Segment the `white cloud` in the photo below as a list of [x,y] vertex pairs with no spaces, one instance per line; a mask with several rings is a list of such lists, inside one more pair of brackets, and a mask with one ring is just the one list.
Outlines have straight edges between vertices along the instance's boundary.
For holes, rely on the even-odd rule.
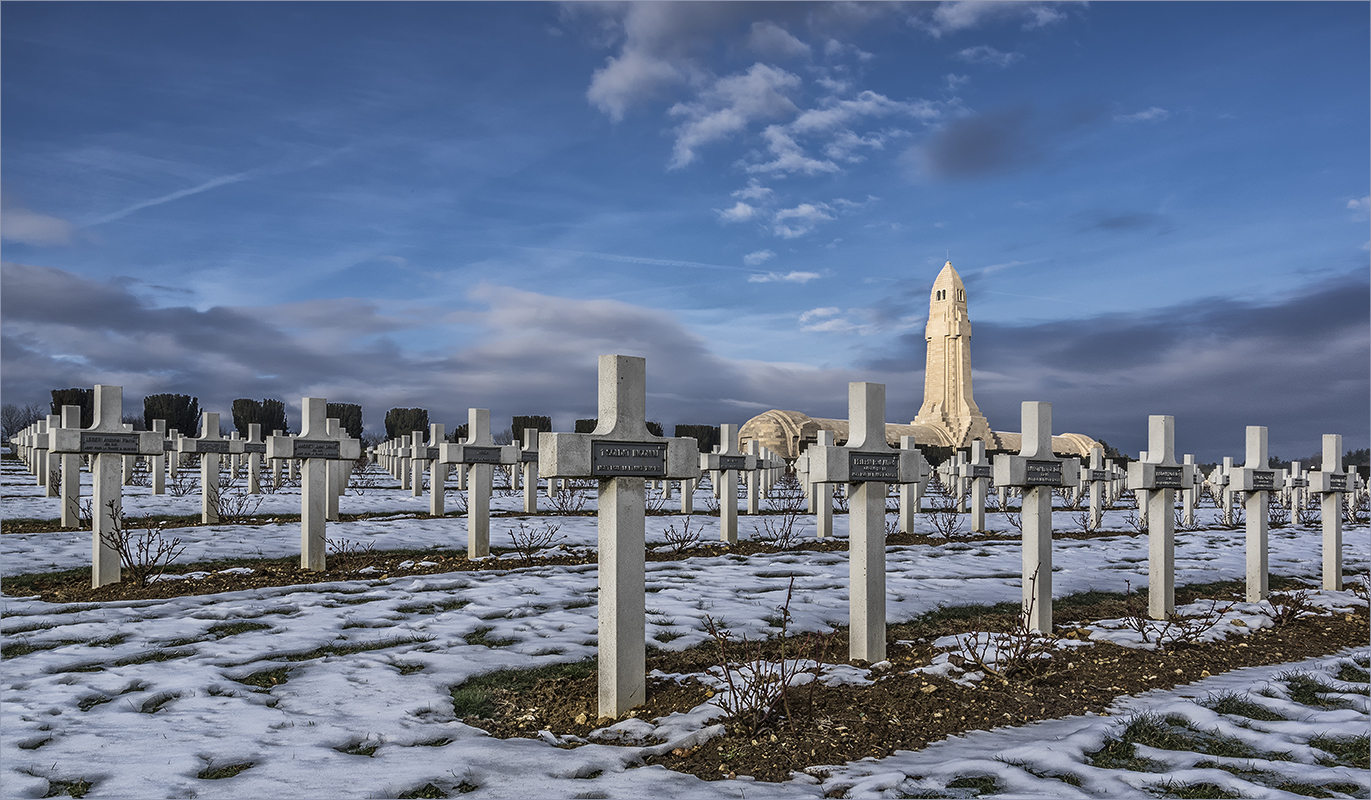
[[804,324],[817,319],[821,319],[833,317],[841,313],[841,309],[836,307],[818,307],[802,313],[799,318],[799,323]]
[[715,209],[723,222],[741,222],[746,221],[755,217],[757,213],[757,209],[749,204],[739,201],[731,209]]
[[986,44],[960,50],[956,55],[958,59],[972,63],[986,63],[1005,67],[1022,58],[1021,54],[1016,52],[1004,53]]
[[696,102],[678,103],[668,111],[671,115],[685,118],[685,122],[676,129],[677,136],[669,168],[676,169],[691,163],[695,158],[695,149],[705,144],[727,138],[745,129],[752,121],[786,115],[799,110],[785,93],[797,89],[801,83],[800,78],[783,70],[757,62],[745,72],[720,79],[710,88],[700,93]]
[[651,96],[665,86],[685,80],[687,76],[679,66],[637,50],[626,50],[620,57],[609,57],[605,66],[595,71],[586,95],[590,102],[616,122],[621,121],[630,105],[639,100]]
[[761,201],[766,199],[773,194],[773,190],[769,188],[761,186],[757,179],[753,178],[748,180],[748,186],[743,189],[737,190],[731,193],[731,196],[747,200]]
[[1151,121],[1159,121],[1167,119],[1170,116],[1167,110],[1154,106],[1145,110],[1133,114],[1121,115],[1116,115],[1112,118],[1118,122],[1126,122],[1124,123]]
[[765,249],[746,254],[743,258],[744,263],[749,266],[757,266],[775,257],[775,253],[769,249]]
[[747,43],[750,48],[764,57],[776,59],[810,57],[811,48],[776,23],[769,21],[760,21],[752,23]]
[[949,91],[957,91],[963,86],[970,82],[970,76],[964,75],[960,75],[949,73],[944,77]]
[[[824,203],[803,203],[795,207],[777,211],[773,218],[774,223],[773,232],[778,236],[788,239],[796,238],[807,233],[820,223],[836,219],[830,212],[832,207]],[[795,224],[784,224],[793,219]]]
[[1359,199],[1352,199],[1348,201],[1347,208],[1361,214],[1366,214],[1371,208],[1371,196],[1367,196]]
[[771,125],[764,130],[762,135],[775,158],[771,162],[749,165],[745,168],[748,172],[801,173],[808,175],[837,172],[839,168],[833,161],[815,159],[806,155],[803,150],[786,131],[783,126]]
[[0,238],[9,241],[36,246],[63,245],[70,243],[75,227],[72,223],[57,217],[36,213],[26,208],[14,206],[6,206],[0,213]]
[[748,282],[756,283],[787,282],[803,284],[822,277],[819,273],[799,271],[792,271],[787,273],[771,272],[756,274],[748,277]]
[[1067,15],[1044,4],[1023,2],[987,2],[983,0],[964,0],[957,2],[940,2],[930,14],[916,16],[909,19],[911,26],[924,30],[935,38],[958,31],[971,29],[993,20],[1021,17],[1026,19],[1023,26],[1025,30],[1047,26],[1065,19]]
[[120,219],[142,209],[159,205],[226,185],[242,181],[258,170],[249,170],[244,172],[217,177],[190,188],[173,192],[157,198],[139,202],[120,210],[100,217],[91,221],[88,225],[99,225]]

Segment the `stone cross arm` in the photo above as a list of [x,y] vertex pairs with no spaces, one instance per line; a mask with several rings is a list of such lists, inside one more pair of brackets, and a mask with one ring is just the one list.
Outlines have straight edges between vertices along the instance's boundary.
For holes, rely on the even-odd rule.
[[811,445],[806,451],[808,458],[809,481],[815,483],[855,483],[873,481],[896,484],[919,483],[928,476],[927,464],[918,450],[887,450],[883,452],[870,452],[850,449],[846,447]]
[[637,477],[679,480],[700,478],[701,462],[697,440],[687,437],[656,437],[649,435],[633,440],[603,437],[595,434],[557,433],[540,433],[538,447],[538,469],[540,475],[555,478],[592,478]]
[[[482,446],[463,443],[441,443],[438,448],[438,462],[450,464],[486,464],[507,465],[520,463],[520,451],[517,445],[500,445]],[[430,452],[435,448],[427,448]]]

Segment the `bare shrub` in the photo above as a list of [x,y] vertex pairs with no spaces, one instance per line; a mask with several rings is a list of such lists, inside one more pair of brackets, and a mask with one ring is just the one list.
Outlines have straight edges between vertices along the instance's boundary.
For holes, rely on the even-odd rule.
[[796,527],[796,523],[800,517],[799,510],[773,515],[765,515],[758,518],[753,524],[754,540],[771,547],[783,550],[794,549],[800,543],[801,537]]
[[801,639],[796,652],[788,652],[791,641],[787,631],[792,618],[789,607],[793,596],[794,578],[791,578],[784,604],[779,607],[779,633],[774,640],[779,646],[778,661],[774,662],[765,656],[765,642],[751,642],[744,636],[735,641],[733,634],[719,621],[710,616],[704,616],[704,624],[717,649],[720,670],[728,691],[716,695],[713,702],[735,719],[746,725],[751,733],[756,734],[783,709],[793,731],[794,710],[791,703],[796,677],[811,674],[810,691],[818,684],[823,664],[833,637],[811,634]]
[[1084,493],[1078,493],[1073,489],[1062,487],[1058,487],[1054,489],[1054,493],[1061,501],[1062,507],[1067,510],[1079,510],[1082,505],[1082,500]]
[[1094,517],[1089,508],[1085,508],[1072,515],[1072,519],[1084,534],[1090,534],[1099,530],[1102,526],[1095,521]]
[[1038,660],[1049,658],[1056,652],[1055,636],[1031,628],[1029,621],[1032,617],[1038,572],[1036,569],[1029,579],[1028,603],[1022,607],[1010,630],[1006,633],[992,634],[973,633],[959,639],[962,653],[949,655],[949,662],[962,669],[972,668],[993,676],[1005,683],[1016,673]]
[[264,499],[262,495],[255,495],[248,493],[246,485],[240,483],[236,477],[230,477],[226,480],[221,480],[221,487],[214,499],[219,521],[228,524],[237,524],[247,522],[259,509]]
[[375,542],[355,542],[341,537],[337,539],[325,539],[326,549],[335,559],[334,568],[344,570],[359,568],[358,561],[368,563],[372,560]]
[[179,538],[166,539],[162,534],[166,521],[155,521],[145,516],[135,524],[128,520],[115,500],[107,502],[113,521],[112,530],[101,534],[102,541],[117,552],[126,578],[141,588],[159,579],[169,565],[184,552],[185,546]]
[[1278,629],[1298,619],[1317,613],[1317,607],[1310,603],[1311,591],[1306,589],[1292,591],[1274,591],[1269,594],[1267,601],[1270,606],[1270,610],[1263,609],[1263,614],[1270,618]]
[[[1147,534],[1149,526],[1145,519],[1133,509],[1129,509],[1124,516],[1124,523],[1128,528],[1136,533],[1143,534]],[[1134,505],[1136,508],[1136,501]]]
[[183,497],[188,496],[199,490],[199,480],[193,471],[170,467],[166,484],[166,492],[173,497]]
[[575,514],[581,512],[587,499],[575,488],[560,488],[556,491],[551,493],[548,499],[550,507],[559,514]]
[[371,490],[379,488],[381,484],[383,472],[378,465],[368,463],[365,457],[357,460],[349,476],[348,489],[360,496]]
[[1293,503],[1293,521],[1296,526],[1307,527],[1314,525],[1318,520],[1318,514],[1315,506],[1304,502],[1297,501]]
[[129,485],[144,487],[148,487],[152,486],[151,473],[145,458],[139,457],[134,459],[133,467],[129,481]]
[[936,532],[948,539],[961,538],[965,533],[965,516],[956,512],[955,501],[950,493],[941,490],[933,493],[928,496],[930,512],[925,515]]
[[677,530],[675,523],[668,525],[664,532],[664,537],[672,549],[672,553],[678,557],[684,556],[686,552],[695,546],[700,541],[703,524],[698,528],[692,528],[693,517],[689,515],[683,517],[681,529]]
[[1349,497],[1347,501],[1342,503],[1345,525],[1365,525],[1371,518],[1371,510],[1368,506],[1368,497],[1366,493],[1357,492]]
[[564,536],[559,534],[560,526],[549,522],[544,522],[534,526],[521,519],[515,527],[510,530],[510,535],[514,548],[522,557],[526,565],[532,565],[535,556],[538,552],[564,540]]
[[1270,528],[1277,528],[1284,527],[1290,520],[1291,516],[1290,509],[1285,505],[1280,502],[1273,496],[1268,503],[1268,524]]
[[1125,581],[1125,615],[1121,618],[1126,627],[1139,633],[1144,643],[1154,643],[1159,651],[1169,649],[1176,645],[1196,642],[1206,633],[1222,622],[1224,616],[1233,606],[1232,602],[1220,606],[1218,600],[1211,600],[1208,608],[1196,614],[1190,615],[1169,614],[1165,620],[1152,620],[1148,614],[1147,604],[1138,593],[1132,592],[1130,581]]

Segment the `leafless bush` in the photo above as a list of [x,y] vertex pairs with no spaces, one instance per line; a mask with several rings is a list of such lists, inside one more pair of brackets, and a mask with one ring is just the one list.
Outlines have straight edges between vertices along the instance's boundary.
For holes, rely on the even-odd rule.
[[804,495],[798,482],[793,476],[786,475],[773,486],[768,496],[762,500],[766,510],[783,513],[801,513],[805,505]]
[[793,509],[777,514],[760,516],[753,524],[754,540],[766,545],[782,550],[794,549],[800,542],[801,537],[796,527],[800,514],[800,508],[797,504]]
[[1289,521],[1291,516],[1289,508],[1280,502],[1273,496],[1268,503],[1268,524],[1270,528],[1277,528],[1284,527]]
[[564,536],[559,534],[560,526],[549,522],[544,522],[534,526],[525,521],[520,520],[515,528],[510,529],[510,535],[514,548],[523,558],[525,564],[532,565],[535,556],[538,552],[564,540]]
[[1220,514],[1219,523],[1220,526],[1228,529],[1236,529],[1245,526],[1245,510],[1243,504],[1239,503],[1235,499],[1228,512]]
[[581,512],[587,499],[575,488],[560,488],[556,491],[551,493],[548,499],[552,509],[560,514],[575,514]]
[[1072,519],[1084,534],[1090,534],[1099,530],[1101,526],[1094,518],[1094,515],[1088,507],[1073,514]]
[[699,542],[703,526],[699,528],[692,528],[693,516],[687,515],[683,517],[681,530],[677,530],[675,523],[669,524],[664,531],[664,537],[672,549],[672,553],[679,557],[684,555]]
[[106,504],[110,510],[113,522],[112,530],[101,534],[101,541],[118,552],[122,568],[127,578],[141,588],[160,578],[170,563],[184,552],[185,546],[179,538],[166,539],[162,534],[166,521],[154,521],[146,516],[133,525],[124,515],[117,501],[111,500]]
[[196,492],[199,487],[199,479],[192,471],[180,469],[173,466],[169,470],[166,486],[167,493],[174,497],[181,497],[188,496]]
[[370,490],[380,488],[383,472],[378,465],[367,463],[366,458],[360,458],[354,465],[349,478],[348,489],[360,496]]
[[334,568],[344,570],[358,568],[357,561],[368,562],[372,559],[375,542],[356,542],[343,538],[325,540],[327,550],[335,559]]
[[659,512],[664,509],[666,501],[666,491],[645,489],[645,511],[649,513]]
[[1299,502],[1297,501],[1293,503],[1293,521],[1297,526],[1306,527],[1314,525],[1318,520],[1318,516],[1316,507],[1305,502]]
[[235,524],[246,522],[257,512],[264,499],[262,495],[248,494],[247,487],[231,476],[227,481],[221,480],[220,492],[213,498],[220,523]]
[[152,486],[151,473],[145,458],[140,457],[134,459],[133,466],[128,484],[133,486],[148,487]]
[[1365,525],[1371,517],[1371,508],[1368,508],[1368,495],[1358,492],[1350,497],[1346,502],[1342,503],[1345,525]]
[[717,647],[719,666],[728,690],[715,696],[714,702],[733,718],[747,725],[750,733],[756,734],[783,709],[793,731],[795,715],[791,702],[795,687],[791,685],[798,676],[811,674],[810,691],[817,685],[832,637],[812,634],[800,639],[797,652],[789,653],[790,641],[787,630],[792,618],[789,608],[795,583],[792,577],[784,604],[779,607],[779,634],[775,639],[779,646],[778,662],[766,658],[764,642],[751,642],[744,636],[735,641],[733,634],[719,621],[709,616],[704,617],[704,626]]
[[1220,606],[1218,600],[1211,600],[1208,608],[1197,614],[1184,616],[1175,613],[1169,614],[1165,620],[1152,620],[1148,614],[1147,603],[1138,593],[1131,592],[1131,582],[1125,581],[1126,590],[1124,599],[1126,611],[1122,619],[1126,627],[1139,633],[1144,643],[1155,643],[1158,650],[1170,649],[1176,645],[1195,642],[1221,622],[1224,616],[1233,606],[1232,602]]
[[1004,514],[1006,521],[1012,528],[1021,533],[1023,529],[1022,518],[1022,511],[1012,512],[1005,509]]
[[1084,493],[1078,493],[1073,489],[1062,487],[1058,487],[1054,489],[1054,493],[1062,502],[1062,507],[1066,510],[1080,510]]
[[712,491],[705,494],[704,505],[705,509],[710,513],[716,515],[720,512],[721,504],[718,498],[714,497]]
[[61,492],[61,472],[60,468],[54,468],[49,470],[48,479],[48,487],[54,495],[60,496]]
[[1055,638],[1050,631],[1045,633],[1031,628],[1030,622],[1035,605],[1037,573],[1036,569],[1029,579],[1029,600],[1021,609],[1009,631],[1001,634],[972,634],[961,638],[961,650],[966,655],[956,654],[949,656],[949,662],[962,669],[972,668],[994,676],[1006,684],[1011,676],[1038,660],[1051,657],[1056,650]]
[[1203,526],[1199,525],[1198,523],[1188,524],[1185,521],[1184,514],[1181,509],[1174,510],[1174,527],[1175,531],[1190,531],[1201,530]]
[[1317,613],[1317,607],[1310,602],[1312,591],[1305,589],[1291,591],[1274,591],[1269,594],[1267,601],[1270,606],[1270,610],[1263,609],[1263,614],[1270,618],[1278,629],[1298,619]]
[[956,512],[955,501],[951,494],[944,491],[930,493],[929,498],[930,511],[926,515],[934,530],[945,538],[950,539],[959,538],[965,534],[965,516]]
[[[1124,522],[1127,527],[1136,533],[1145,534],[1149,533],[1149,527],[1147,521],[1139,514],[1135,510],[1129,509],[1124,516]],[[1136,501],[1134,504],[1136,508]]]
[[837,485],[829,484],[823,484],[834,498],[835,510],[842,513],[848,513],[849,509],[849,497],[845,488],[840,489]]

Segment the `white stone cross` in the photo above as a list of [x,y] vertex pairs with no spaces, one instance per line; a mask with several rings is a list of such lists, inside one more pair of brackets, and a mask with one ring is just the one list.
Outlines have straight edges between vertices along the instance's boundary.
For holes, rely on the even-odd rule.
[[1309,473],[1309,491],[1320,496],[1322,535],[1322,589],[1336,591],[1342,589],[1342,496],[1353,488],[1349,483],[1349,474],[1342,471],[1343,440],[1340,434],[1324,434],[1322,441],[1322,462],[1319,470]]
[[1183,458],[1183,464],[1192,467],[1191,478],[1189,483],[1182,492],[1183,513],[1182,520],[1184,525],[1188,527],[1195,527],[1195,519],[1196,495],[1203,480],[1202,471],[1195,467],[1195,455],[1186,453]]
[[914,530],[914,514],[921,512],[921,497],[933,470],[916,446],[915,438],[911,436],[901,436],[900,448],[920,454],[917,480],[899,485],[899,504],[900,513],[899,532],[912,534]]
[[[272,464],[272,477],[273,491],[280,489],[283,481],[283,465],[286,459],[273,458],[269,458]],[[279,429],[273,429],[272,436],[280,437],[284,435],[283,431]]]
[[[76,453],[58,453],[57,457],[60,463],[60,479],[61,525],[65,528],[76,528],[80,526],[80,479],[81,455]],[[61,411],[59,428],[80,430],[82,407],[74,405],[63,405]]]
[[1229,472],[1229,492],[1246,492],[1245,504],[1246,522],[1246,601],[1256,602],[1266,598],[1268,594],[1268,515],[1269,493],[1277,488],[1275,471],[1268,466],[1268,432],[1266,426],[1246,426],[1246,462],[1242,468],[1233,467]]
[[248,465],[248,484],[247,493],[256,495],[260,493],[262,459],[266,452],[266,445],[262,437],[261,423],[249,423],[248,437],[244,444],[244,452]]
[[891,450],[885,436],[885,384],[853,381],[849,386],[849,440],[844,447],[820,445],[808,447],[810,479],[817,483],[842,483],[848,486],[849,508],[849,569],[850,659],[880,662],[886,658],[885,548],[886,493],[888,484],[918,481],[920,455],[917,450]]
[[539,437],[539,472],[551,478],[598,478],[599,685],[598,712],[601,717],[617,717],[645,701],[645,479],[690,479],[699,477],[698,444],[694,438],[652,436],[646,428],[646,377],[645,358],[620,355],[599,356],[598,423],[592,434],[542,433]]
[[273,459],[302,459],[301,494],[301,568],[312,571],[326,571],[325,529],[329,471],[327,466],[334,460],[356,460],[360,455],[360,441],[350,438],[333,438],[327,432],[327,399],[304,397],[302,401],[302,429],[298,437],[274,435],[267,440],[267,457]]
[[[425,443],[425,432],[417,430],[411,432],[408,438],[410,443],[411,459],[411,489],[413,497],[423,497],[424,473],[429,462],[428,455],[428,448]],[[438,447],[439,443],[433,441],[433,447]]]
[[1112,473],[1104,467],[1103,449],[1099,447],[1091,447],[1089,468],[1081,470],[1082,480],[1090,484],[1089,511],[1091,529],[1097,529],[1101,526],[1103,509],[1102,494],[1104,485],[1112,479]]
[[[94,416],[92,428],[84,429],[63,427],[56,431],[50,449],[57,453],[92,455],[92,588],[120,582],[121,568],[118,551],[113,545],[116,532],[116,518],[122,514],[122,460],[124,455],[150,455],[161,451],[159,435],[154,432],[124,432],[122,422],[122,386],[96,385],[94,389]],[[73,475],[72,483],[79,486],[79,478]],[[79,413],[72,420],[79,424]]]
[[438,423],[430,423],[429,437],[425,455],[429,464],[430,516],[441,517],[445,514],[445,496],[448,465],[441,460],[441,444],[445,438],[445,425]]
[[980,533],[985,533],[985,513],[987,484],[992,476],[992,465],[986,458],[984,441],[978,439],[972,441],[969,459],[963,459],[958,468],[958,474],[961,480],[970,484],[970,494],[972,525],[972,531]]
[[1051,430],[1051,403],[1026,401],[1021,405],[1021,449],[1018,455],[998,454],[994,460],[994,481],[998,486],[1019,487],[1022,493],[1021,510],[1023,550],[1022,587],[1022,606],[1029,627],[1050,635],[1052,631],[1052,553],[1051,545],[1053,492],[1056,487],[1071,486],[1078,482],[1079,462],[1075,459],[1060,459],[1053,454]]
[[[729,487],[736,487],[738,471],[746,471],[750,474],[755,474],[757,456],[752,453],[744,454],[739,448],[739,426],[735,424],[720,424],[720,452],[699,454],[699,469],[712,471],[719,476],[718,482],[722,489],[719,514],[720,541],[733,544],[738,540],[738,509],[736,489],[729,491]],[[749,483],[749,505],[752,501],[754,484]]]
[[1193,485],[1193,466],[1176,463],[1174,456],[1174,416],[1152,415],[1148,418],[1149,432],[1147,460],[1130,463],[1128,469],[1128,484],[1130,489],[1145,492],[1148,506],[1149,566],[1149,614],[1153,619],[1164,620],[1174,612],[1175,567],[1174,562],[1174,515],[1175,491]]
[[201,524],[211,524],[219,522],[220,470],[220,456],[242,452],[243,442],[239,440],[227,439],[220,435],[220,414],[213,412],[201,412],[201,432],[198,438],[182,437],[178,443],[178,451],[183,454],[193,453],[200,455],[201,511]]
[[161,419],[153,419],[152,424],[152,431],[157,433],[162,446],[162,452],[149,457],[152,488],[153,495],[164,495],[166,490],[166,421]]
[[537,491],[538,477],[538,437],[539,431],[535,428],[524,428],[522,432],[522,442],[523,446],[520,452],[520,460],[522,464],[523,477],[524,513],[536,513],[538,509]]
[[489,504],[492,491],[494,470],[497,465],[517,464],[520,456],[516,445],[495,446],[490,430],[490,413],[488,409],[470,408],[469,412],[467,437],[463,443],[443,443],[440,448],[440,460],[448,464],[466,465],[469,469],[467,515],[468,559],[489,557]]

